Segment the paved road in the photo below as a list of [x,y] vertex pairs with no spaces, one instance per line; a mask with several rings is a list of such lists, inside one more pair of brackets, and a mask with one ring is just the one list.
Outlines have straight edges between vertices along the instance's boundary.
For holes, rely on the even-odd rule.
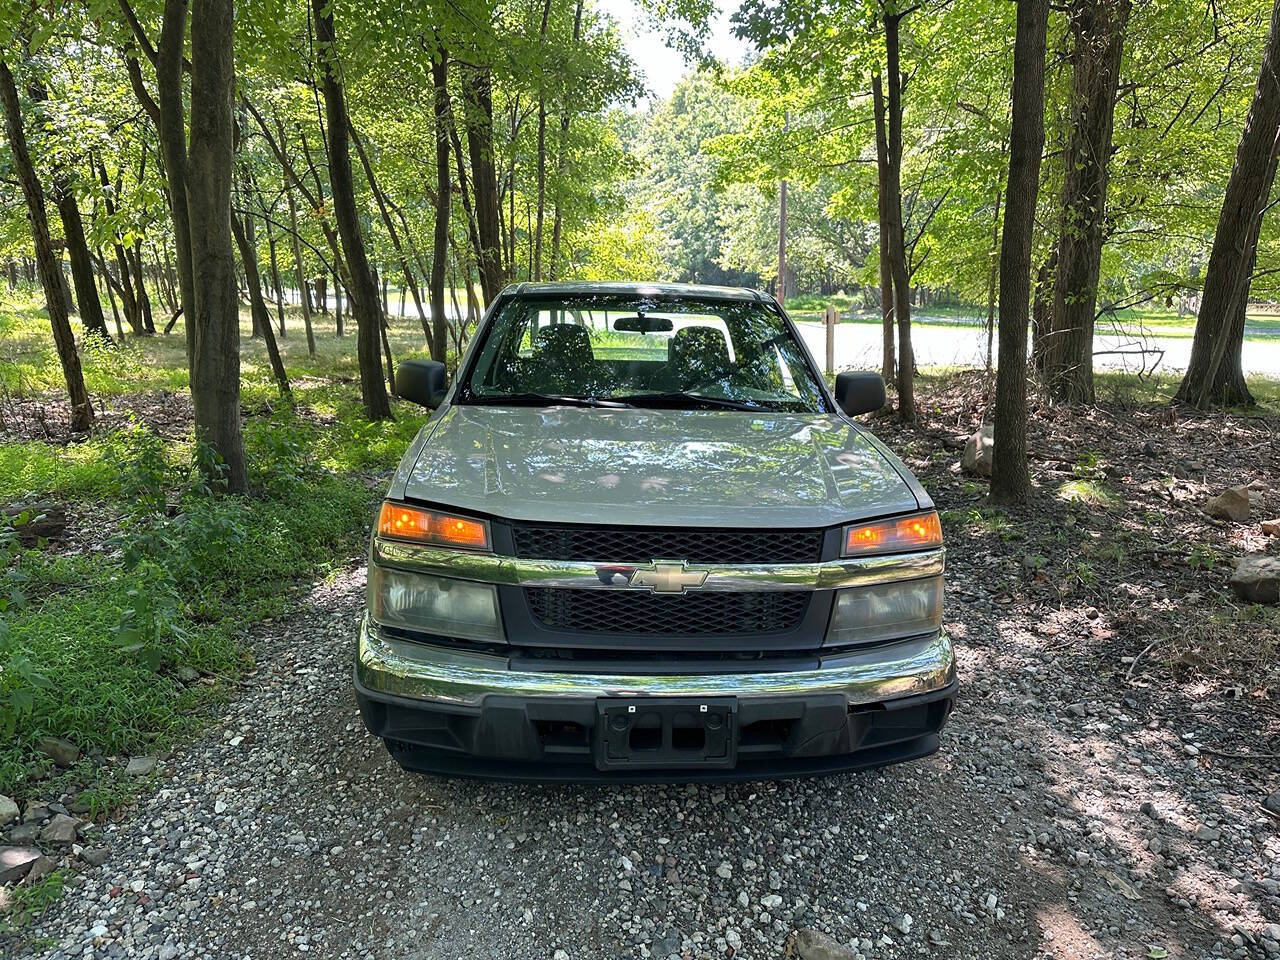
[[[1189,337],[1150,336],[1139,345],[1133,337],[1095,336],[1095,368],[1108,370],[1149,371],[1154,363],[1158,372],[1182,371],[1188,365],[1192,341]],[[923,320],[913,325],[912,340],[918,366],[984,366],[986,354],[986,332],[980,327],[957,324],[931,324]],[[882,351],[880,328],[872,324],[844,323],[836,327],[836,368],[879,369]],[[1252,339],[1245,342],[1243,359],[1246,375],[1280,377],[1280,337],[1268,340]],[[825,329],[821,323],[803,322],[799,327],[819,364],[825,359]],[[1141,347],[1151,352],[1144,354],[1135,353]]]

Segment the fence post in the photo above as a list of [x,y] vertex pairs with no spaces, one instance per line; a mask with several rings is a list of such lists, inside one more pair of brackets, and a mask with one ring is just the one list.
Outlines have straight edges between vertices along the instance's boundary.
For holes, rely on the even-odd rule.
[[825,315],[826,350],[825,356],[826,362],[826,373],[831,376],[834,372],[835,334],[837,312],[835,307],[829,304],[826,308]]

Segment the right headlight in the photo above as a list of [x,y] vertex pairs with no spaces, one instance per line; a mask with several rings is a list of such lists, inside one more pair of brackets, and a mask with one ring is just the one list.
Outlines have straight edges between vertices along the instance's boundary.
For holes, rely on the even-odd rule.
[[368,605],[371,618],[382,625],[450,637],[499,642],[504,640],[498,608],[496,589],[491,585],[382,568],[371,563],[368,574]]
[[837,592],[836,601],[826,639],[827,645],[849,645],[900,639],[932,633],[940,629],[943,603],[943,578],[939,577],[844,589]]

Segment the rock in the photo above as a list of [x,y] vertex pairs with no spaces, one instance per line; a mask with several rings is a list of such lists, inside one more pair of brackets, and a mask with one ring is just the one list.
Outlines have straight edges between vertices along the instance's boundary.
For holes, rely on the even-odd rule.
[[42,855],[35,860],[31,865],[26,878],[26,884],[33,884],[42,880],[54,871],[57,867],[57,862],[54,858]]
[[1242,522],[1248,519],[1250,515],[1250,492],[1248,486],[1239,486],[1227,490],[1221,494],[1208,500],[1203,509],[1209,516],[1219,519],[1237,522]]
[[126,775],[138,777],[149,775],[155,769],[157,761],[155,757],[145,756],[147,757],[134,757],[129,760],[125,771]]
[[962,454],[961,467],[966,472],[990,477],[992,470],[994,447],[994,425],[984,424],[980,429],[969,437]]
[[1229,581],[1229,585],[1236,595],[1245,600],[1257,603],[1274,604],[1280,603],[1280,558],[1263,555],[1252,555],[1237,559],[1235,570]]
[[67,740],[54,737],[43,737],[36,744],[38,750],[52,759],[57,766],[65,768],[69,767],[76,763],[80,755],[79,747]]
[[913,917],[909,914],[903,914],[895,923],[895,927],[905,936],[910,934],[911,929],[913,922]]
[[10,798],[6,796],[0,795],[0,827],[5,826],[17,820],[21,814],[18,805]]
[[1073,716],[1082,718],[1087,715],[1087,708],[1082,702],[1077,702],[1069,705],[1066,709],[1068,714]]
[[180,680],[189,683],[199,680],[200,676],[199,672],[195,669],[187,665],[182,665],[177,668],[177,675]]
[[78,822],[75,818],[60,813],[52,819],[43,829],[40,834],[41,842],[64,845],[74,842],[77,836]]
[[80,859],[91,866],[101,866],[109,858],[109,852],[107,848],[101,847],[85,848],[80,854]]
[[1261,521],[1260,528],[1261,532],[1265,535],[1275,537],[1280,537],[1280,519]]
[[0,886],[16,882],[26,876],[32,866],[41,857],[40,850],[29,847],[8,846],[0,848]]
[[23,845],[35,843],[39,837],[40,827],[38,823],[25,823],[14,827],[7,833],[7,838],[12,844]]
[[1269,795],[1263,802],[1264,808],[1273,813],[1280,814],[1280,787]]
[[769,894],[760,898],[761,905],[767,910],[774,912],[783,902],[782,897],[776,894]]
[[799,960],[856,960],[856,956],[851,950],[820,931],[806,928],[796,930],[790,939],[787,954],[795,957]]
[[24,809],[23,818],[24,823],[37,823],[47,819],[53,814],[50,808],[47,804],[32,801],[28,801]]
[[1202,841],[1207,843],[1217,841],[1221,838],[1221,830],[1202,825],[1195,830],[1194,835],[1195,839]]

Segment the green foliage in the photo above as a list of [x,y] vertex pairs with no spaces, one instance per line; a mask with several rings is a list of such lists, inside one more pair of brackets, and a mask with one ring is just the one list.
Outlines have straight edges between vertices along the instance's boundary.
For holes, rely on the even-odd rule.
[[[79,502],[73,511],[111,529],[101,549],[76,555],[17,548],[12,536],[2,539],[4,584],[24,583],[23,603],[7,602],[0,620],[0,790],[16,790],[35,758],[31,748],[40,735],[55,734],[111,753],[141,750],[175,737],[194,723],[197,708],[221,688],[182,679],[188,670],[215,677],[234,677],[248,662],[237,641],[248,623],[282,612],[289,602],[288,585],[356,552],[373,503],[367,486],[329,470],[323,460],[355,461],[386,469],[387,451],[354,453],[371,427],[357,422],[339,422],[340,430],[323,430],[291,413],[251,422],[246,441],[254,467],[254,497],[229,497],[201,478],[202,448],[165,440],[137,425],[81,443],[74,473],[49,466],[26,474],[56,481],[35,489]],[[403,450],[408,424],[375,428]],[[32,443],[22,448],[54,462],[66,451]],[[110,496],[106,512],[96,498]]]

